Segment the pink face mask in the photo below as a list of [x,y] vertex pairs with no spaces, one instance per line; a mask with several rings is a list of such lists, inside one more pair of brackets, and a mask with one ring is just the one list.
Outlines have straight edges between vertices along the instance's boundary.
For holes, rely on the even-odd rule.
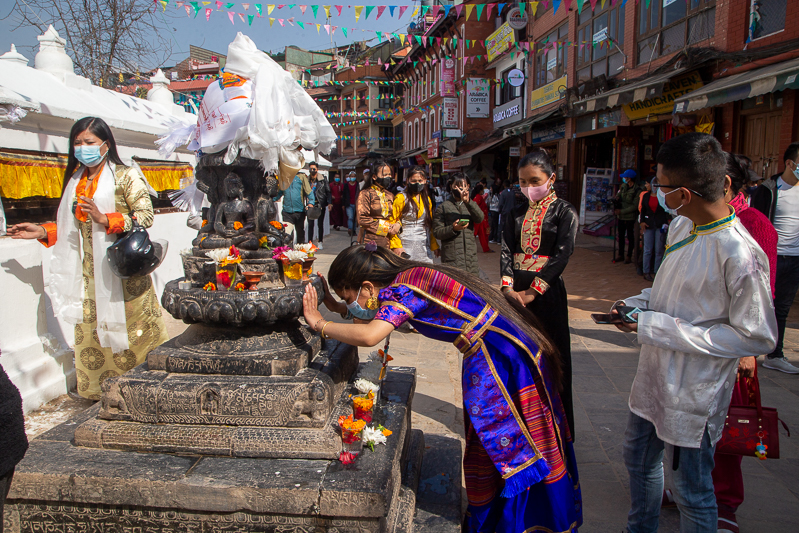
[[549,191],[550,187],[549,182],[548,182],[540,186],[534,187],[522,187],[521,190],[524,195],[528,197],[531,202],[537,202],[546,197]]

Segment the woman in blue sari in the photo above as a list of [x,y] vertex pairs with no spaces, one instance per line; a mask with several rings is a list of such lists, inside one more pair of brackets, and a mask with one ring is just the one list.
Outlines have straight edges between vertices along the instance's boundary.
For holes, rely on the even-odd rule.
[[354,320],[354,324],[333,323],[324,319],[318,309],[315,289],[309,284],[303,301],[306,322],[323,336],[358,346],[373,347],[407,320],[424,336],[453,343],[463,354],[462,383],[463,388],[466,449],[463,462],[469,505],[463,531],[522,533],[527,531],[574,532],[582,523],[581,496],[571,437],[559,395],[560,371],[556,350],[534,325],[537,321],[524,307],[503,297],[501,293],[478,278],[451,267],[408,261],[373,243],[351,247],[340,253],[331,266],[328,277],[329,285],[342,301],[337,301],[327,289],[323,302],[331,310]]

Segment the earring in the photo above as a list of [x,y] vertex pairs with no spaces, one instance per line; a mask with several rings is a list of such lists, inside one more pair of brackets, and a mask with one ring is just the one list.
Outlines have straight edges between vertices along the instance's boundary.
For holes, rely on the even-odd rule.
[[379,306],[377,297],[375,297],[373,293],[370,292],[370,296],[367,300],[366,305],[367,309],[372,310],[376,310]]

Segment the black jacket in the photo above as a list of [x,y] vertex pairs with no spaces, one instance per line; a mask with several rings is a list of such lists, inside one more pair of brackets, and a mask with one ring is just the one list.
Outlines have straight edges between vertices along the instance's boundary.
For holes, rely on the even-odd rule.
[[314,196],[316,201],[316,205],[322,208],[326,207],[331,201],[331,194],[328,182],[326,178],[322,178],[321,175],[317,174],[318,178],[316,183],[316,187],[314,192]]
[[343,191],[342,196],[342,204],[344,207],[353,206],[357,204],[357,198],[361,188],[356,188],[355,198],[351,198],[350,191],[349,182],[345,182]]
[[9,473],[23,457],[28,447],[28,443],[25,430],[21,396],[18,390],[5,373],[4,369],[0,365],[0,476],[4,476]]
[[776,206],[778,197],[777,190],[777,179],[783,175],[781,173],[773,175],[770,179],[764,180],[751,196],[750,206],[756,209],[762,213],[773,223],[776,210]]
[[[503,278],[513,278],[513,287],[515,291],[528,290],[535,281],[538,292],[545,291],[559,279],[574,250],[576,234],[579,225],[577,211],[570,203],[557,197],[553,193],[539,203],[544,211],[537,240],[528,232],[524,237],[528,244],[523,247],[522,235],[525,219],[530,207],[526,197],[517,198],[513,217],[507,217],[503,225],[501,263],[501,274]],[[545,264],[538,271],[525,269],[515,258],[514,254],[529,254],[547,257]],[[533,234],[537,225],[532,224]]]
[[650,197],[657,199],[652,193],[646,192],[641,200],[641,208],[640,223],[646,223],[648,228],[652,229],[661,227],[669,222],[670,218],[668,213],[658,204],[654,212],[651,208],[649,204]]

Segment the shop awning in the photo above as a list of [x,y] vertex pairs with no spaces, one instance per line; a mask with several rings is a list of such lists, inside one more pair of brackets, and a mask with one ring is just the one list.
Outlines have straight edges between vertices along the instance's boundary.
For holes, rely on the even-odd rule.
[[472,157],[501,143],[509,139],[506,138],[498,138],[483,144],[472,150],[460,155],[453,157],[449,162],[448,166],[450,169],[466,167],[472,163]]
[[687,113],[701,109],[787,89],[799,89],[799,58],[758,69],[737,74],[719,79],[681,98],[675,100],[674,113]]
[[540,123],[549,119],[560,112],[560,108],[556,108],[549,111],[535,116],[515,125],[506,128],[503,134],[505,138],[521,135],[530,131],[535,124]]
[[662,95],[664,86],[673,78],[684,72],[686,68],[680,68],[651,76],[644,80],[626,85],[585,99],[574,104],[574,110],[577,115],[615,107]]
[[[20,199],[32,197],[60,198],[67,161],[66,155],[48,154],[0,152],[0,196],[11,199]],[[180,162],[141,160],[136,160],[150,185],[158,192],[169,190],[180,190],[185,184],[180,181],[193,176],[193,167],[188,163]]]
[[362,164],[365,158],[357,158],[353,159],[347,159],[342,161],[336,165],[332,165],[339,169],[353,169]]

